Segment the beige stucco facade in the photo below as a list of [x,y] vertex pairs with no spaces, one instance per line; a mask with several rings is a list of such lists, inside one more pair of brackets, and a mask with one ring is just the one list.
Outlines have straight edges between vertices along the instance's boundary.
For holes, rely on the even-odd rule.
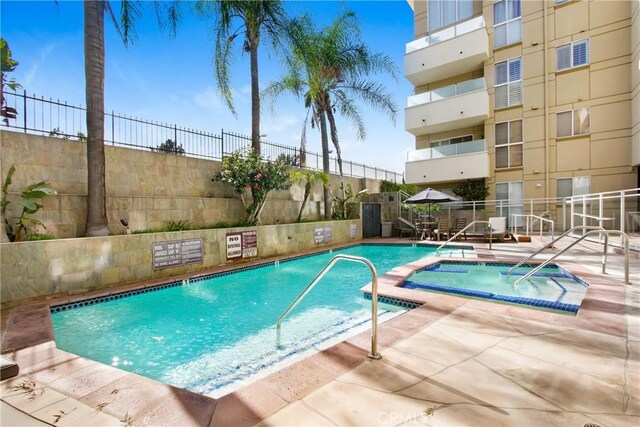
[[[523,199],[559,197],[558,179],[568,179],[569,189],[577,177],[587,177],[589,194],[640,187],[638,172],[640,160],[640,1],[636,0],[522,0],[505,20],[510,26],[506,38],[513,38],[497,48],[496,31],[500,31],[501,17],[493,17],[499,1],[474,1],[466,17],[430,31],[429,1],[410,1],[414,14],[414,41],[408,42],[405,59],[406,76],[416,87],[405,113],[412,117],[412,129],[406,129],[416,136],[415,152],[410,153],[406,168],[406,181],[422,187],[453,188],[462,180],[458,169],[478,170],[477,164],[465,164],[468,153],[456,148],[461,137],[472,141],[483,140],[488,162],[484,176],[472,176],[486,179],[490,190],[489,200],[496,198],[497,184],[513,183],[521,188]],[[486,93],[489,99],[488,119],[469,125],[466,108],[450,108],[451,100]],[[496,131],[518,121],[513,129],[521,129],[521,144],[497,144]],[[475,37],[476,46],[460,47],[456,40],[483,27],[487,34],[488,47],[482,37]],[[449,124],[433,126],[428,108],[439,111],[439,116],[449,117]],[[469,71],[469,62],[486,47],[489,53]],[[446,76],[429,72],[428,68],[450,70]],[[477,84],[467,93],[470,83],[484,78],[484,88]],[[436,55],[448,49],[456,55]],[[500,80],[506,77],[495,70],[506,71],[507,84]],[[505,94],[503,99],[497,92],[506,88]],[[458,163],[459,167],[450,168],[451,161]],[[442,168],[441,174],[433,171]],[[423,126],[414,126],[421,121]]]

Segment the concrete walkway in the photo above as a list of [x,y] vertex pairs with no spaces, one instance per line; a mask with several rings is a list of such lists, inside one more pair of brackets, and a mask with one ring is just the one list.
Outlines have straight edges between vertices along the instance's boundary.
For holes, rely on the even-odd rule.
[[[402,425],[452,426],[534,426],[547,425],[570,426],[640,426],[640,335],[638,273],[637,253],[632,260],[632,286],[622,284],[622,255],[610,256],[609,276],[594,274],[579,316],[575,317],[507,306],[481,301],[468,300],[438,320],[423,327],[415,334],[383,350],[383,360],[367,361],[262,421],[261,426],[310,426],[331,425],[354,426]],[[594,273],[599,273],[601,259],[594,245],[583,245],[561,259],[565,262],[573,262]],[[522,258],[524,245],[495,245],[491,255],[501,258]],[[623,304],[608,296],[623,291]],[[424,306],[417,310],[434,310],[435,303]]]

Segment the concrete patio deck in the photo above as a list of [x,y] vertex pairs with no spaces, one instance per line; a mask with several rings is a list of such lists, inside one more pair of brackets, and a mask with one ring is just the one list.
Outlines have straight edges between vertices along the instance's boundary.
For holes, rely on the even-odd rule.
[[[19,362],[22,374],[51,391],[36,399],[10,392],[10,386],[23,379],[4,381],[0,388],[4,416],[6,403],[53,425],[52,415],[84,405],[54,425],[202,425],[358,425],[421,425],[516,426],[559,425],[640,426],[640,265],[637,252],[632,255],[632,285],[622,284],[622,255],[610,255],[608,275],[600,275],[600,256],[594,244],[584,244],[561,258],[562,264],[571,265],[590,285],[578,315],[573,316],[440,294],[424,292],[427,304],[383,324],[378,331],[382,361],[368,361],[369,333],[363,333],[219,399],[204,397],[62,352],[43,334],[40,343],[7,353]],[[2,314],[3,345],[20,339],[8,337],[12,333],[26,340],[27,331],[48,326],[40,305],[22,306]],[[541,243],[535,239],[532,244],[495,244],[491,252],[482,244],[476,245],[479,257],[519,260]],[[91,414],[109,418],[92,419]]]

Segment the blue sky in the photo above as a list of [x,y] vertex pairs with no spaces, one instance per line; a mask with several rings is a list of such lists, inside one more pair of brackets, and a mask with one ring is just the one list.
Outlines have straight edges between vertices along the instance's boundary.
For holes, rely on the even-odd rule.
[[[219,133],[221,128],[250,135],[250,99],[249,58],[237,49],[232,67],[231,79],[238,118],[230,113],[218,93],[213,75],[213,23],[191,13],[187,4],[175,39],[159,28],[151,5],[147,4],[146,13],[136,23],[137,40],[126,49],[109,18],[105,18],[106,36],[106,59],[105,108],[124,114]],[[412,88],[402,75],[402,61],[405,44],[413,39],[413,13],[405,0],[393,1],[285,1],[285,8],[292,17],[308,11],[319,26],[328,24],[346,8],[354,11],[359,19],[363,37],[372,51],[387,53],[400,69],[396,81],[387,76],[371,76],[377,81],[384,83],[395,99],[399,111],[395,127],[386,115],[362,106],[368,136],[366,142],[358,142],[350,122],[338,121],[339,133],[344,159],[402,173],[407,150],[414,149],[413,137],[404,131],[404,106]],[[1,1],[1,33],[10,45],[14,57],[20,64],[14,76],[28,92],[84,105],[83,11],[81,1]],[[263,101],[261,133],[267,135],[267,140],[298,147],[305,112],[302,102],[292,96],[277,99],[272,105]],[[282,74],[281,60],[265,46],[260,53],[260,78],[261,90]],[[321,152],[318,130],[308,129],[308,150]],[[111,2],[117,8],[119,1]]]

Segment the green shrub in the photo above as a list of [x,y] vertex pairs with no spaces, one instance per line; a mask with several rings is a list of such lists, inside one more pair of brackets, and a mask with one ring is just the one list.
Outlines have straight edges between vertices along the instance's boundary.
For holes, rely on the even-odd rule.
[[180,220],[176,221],[172,220],[167,220],[169,221],[165,221],[161,231],[165,232],[184,231],[193,229],[191,222],[188,220]]
[[410,195],[415,195],[417,190],[415,186],[410,184],[402,183],[400,184],[382,179],[380,187],[380,192],[393,192],[402,191]]
[[23,241],[30,241],[49,240],[53,240],[57,238],[54,234],[48,233],[31,233],[33,234],[28,234],[24,236]]

